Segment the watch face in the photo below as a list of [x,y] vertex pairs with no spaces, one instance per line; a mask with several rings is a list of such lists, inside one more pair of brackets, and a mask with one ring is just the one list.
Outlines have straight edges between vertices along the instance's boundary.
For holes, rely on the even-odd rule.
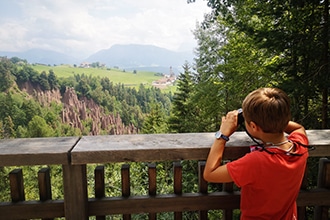
[[222,138],[223,139],[227,141],[229,141],[229,138],[221,133],[222,132],[218,131],[215,133],[215,137],[218,139]]

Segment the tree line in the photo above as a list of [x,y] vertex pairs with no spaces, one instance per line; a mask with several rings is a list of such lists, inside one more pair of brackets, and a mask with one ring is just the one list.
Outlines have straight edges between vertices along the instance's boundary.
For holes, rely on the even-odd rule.
[[[16,58],[0,58],[0,76],[2,80],[0,83],[0,138],[25,137],[42,137],[57,136],[88,135],[89,129],[81,131],[66,124],[63,124],[60,117],[63,107],[62,105],[55,103],[50,103],[46,106],[32,98],[27,98],[25,94],[19,90],[20,85],[29,82],[34,88],[38,88],[43,91],[47,91],[57,89],[63,95],[67,87],[74,88],[79,98],[83,97],[94,100],[96,104],[100,105],[107,113],[116,115],[119,114],[124,124],[127,125],[132,124],[140,130],[142,129],[144,120],[147,114],[153,111],[152,108],[161,108],[165,115],[169,115],[171,105],[172,93],[163,93],[160,89],[152,87],[148,88],[141,84],[138,89],[127,87],[122,83],[115,84],[107,77],[102,78],[84,74],[77,74],[71,77],[63,78],[57,78],[53,70],[50,69],[48,73],[44,71],[40,73],[33,69],[33,67],[24,60]],[[84,123],[88,126],[88,121]]]
[[230,110],[239,108],[244,97],[251,91],[257,88],[267,86],[281,88],[290,96],[291,100],[293,120],[300,122],[308,129],[329,128],[329,91],[330,85],[329,60],[329,1],[315,1],[311,0],[301,1],[266,1],[208,0],[207,4],[212,8],[212,13],[204,15],[204,21],[198,24],[194,32],[197,43],[195,61],[190,74],[183,74],[182,88],[178,88],[178,93],[174,95],[172,112],[179,124],[193,124],[189,128],[195,131],[206,131],[215,130],[220,121],[220,117]]

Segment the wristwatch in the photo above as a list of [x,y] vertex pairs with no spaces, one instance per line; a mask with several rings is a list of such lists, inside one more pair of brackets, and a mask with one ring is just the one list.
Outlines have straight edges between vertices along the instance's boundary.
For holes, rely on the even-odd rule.
[[215,134],[215,138],[218,139],[222,138],[223,139],[226,141],[229,141],[229,137],[225,135],[224,135],[219,131],[218,130]]

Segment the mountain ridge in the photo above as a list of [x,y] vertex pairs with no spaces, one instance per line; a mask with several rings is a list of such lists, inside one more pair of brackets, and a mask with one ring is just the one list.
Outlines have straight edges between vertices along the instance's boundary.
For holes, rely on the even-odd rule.
[[14,57],[18,57],[22,59],[26,59],[29,63],[38,63],[48,65],[73,64],[79,65],[84,62],[90,62],[88,63],[99,62],[109,67],[116,67],[128,70],[140,70],[156,72],[168,72],[171,68],[173,72],[178,72],[186,61],[191,63],[193,60],[193,52],[177,52],[151,45],[131,44],[115,44],[109,48],[100,50],[84,59],[79,59],[65,54],[50,50],[38,49],[31,49],[26,51],[16,52],[12,52],[0,51],[0,56]]

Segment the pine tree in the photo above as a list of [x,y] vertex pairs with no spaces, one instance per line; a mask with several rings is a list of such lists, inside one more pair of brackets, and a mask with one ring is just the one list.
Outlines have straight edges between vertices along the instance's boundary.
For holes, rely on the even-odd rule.
[[150,104],[151,111],[150,112],[145,119],[143,123],[142,129],[142,133],[149,134],[162,133],[166,133],[168,129],[167,126],[166,119],[166,115],[160,103],[156,103],[154,102]]
[[177,90],[173,96],[172,107],[171,115],[169,119],[169,128],[170,132],[177,133],[191,132],[196,131],[196,124],[194,123],[196,115],[195,112],[195,107],[192,102],[191,98],[193,91],[193,87],[192,74],[190,70],[190,65],[186,62],[183,66],[184,72],[179,75],[177,81]]

